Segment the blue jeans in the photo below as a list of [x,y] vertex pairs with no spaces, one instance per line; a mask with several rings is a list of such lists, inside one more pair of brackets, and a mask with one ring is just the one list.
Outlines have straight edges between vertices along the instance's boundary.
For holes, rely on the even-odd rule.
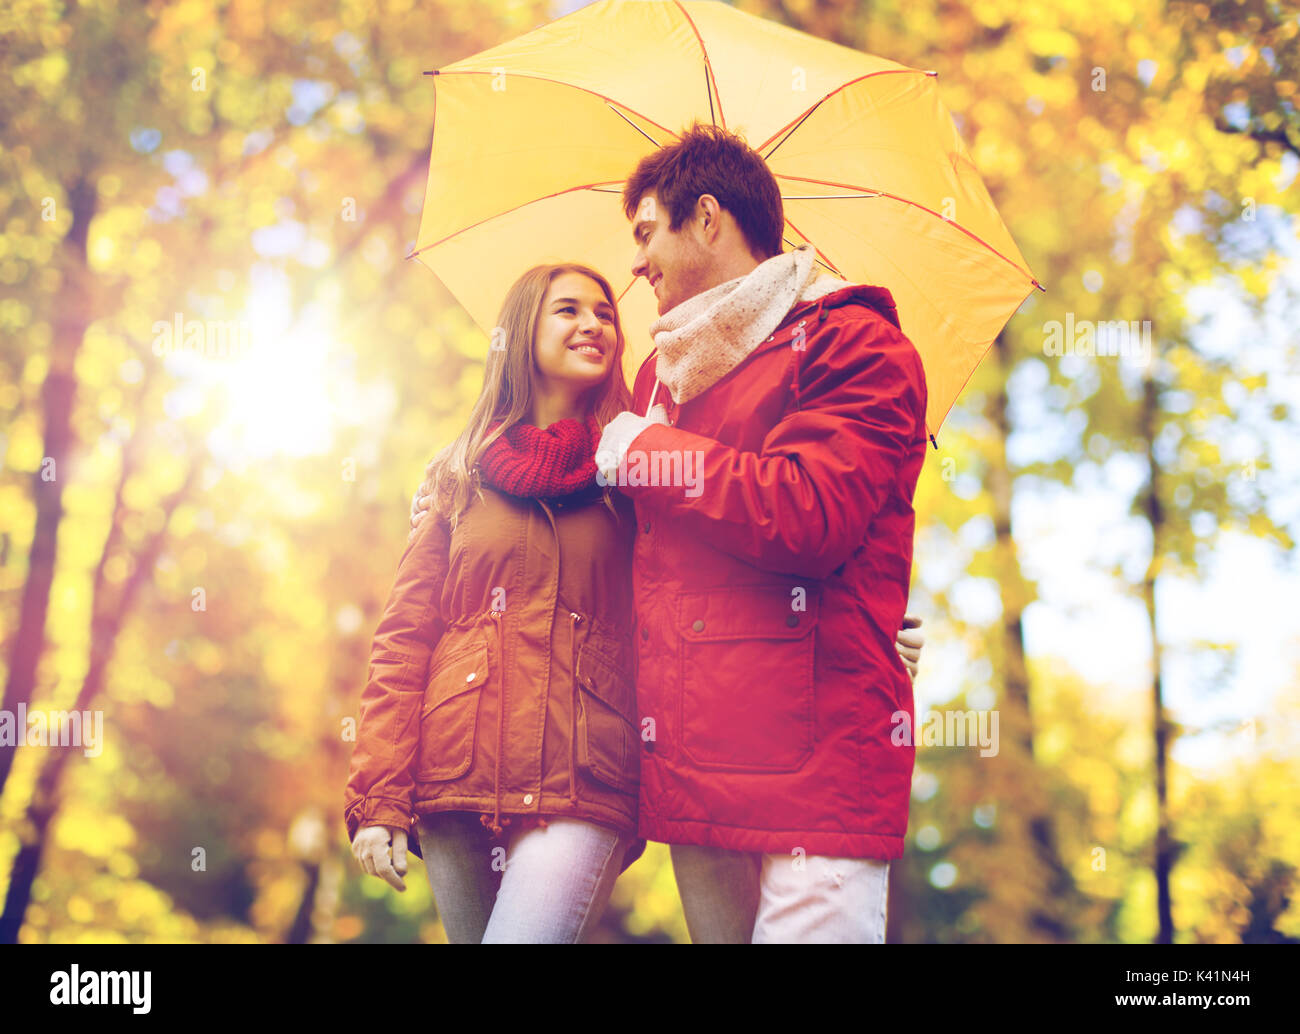
[[585,939],[603,914],[626,852],[634,838],[586,821],[563,818],[549,819],[546,828],[512,832],[506,841],[494,841],[475,813],[441,812],[419,817],[419,837],[427,875],[449,943],[576,943]]
[[692,943],[884,943],[889,862],[869,859],[740,852],[704,846],[674,844],[669,851]]

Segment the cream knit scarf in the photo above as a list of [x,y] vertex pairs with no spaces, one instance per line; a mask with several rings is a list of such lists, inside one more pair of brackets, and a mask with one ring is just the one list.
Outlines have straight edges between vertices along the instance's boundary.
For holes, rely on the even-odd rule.
[[682,302],[651,324],[650,330],[658,350],[656,375],[679,405],[702,393],[740,363],[777,328],[796,302],[813,300],[850,285],[829,274],[814,273],[815,251],[806,244],[766,260],[746,275],[718,285]]

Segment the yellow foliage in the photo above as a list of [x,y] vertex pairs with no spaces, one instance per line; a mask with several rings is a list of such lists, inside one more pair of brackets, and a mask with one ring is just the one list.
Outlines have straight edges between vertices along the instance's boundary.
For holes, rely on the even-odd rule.
[[77,802],[67,802],[61,810],[54,824],[54,837],[57,844],[64,849],[75,850],[98,859],[107,859],[116,853],[136,846],[136,833],[122,816],[97,809],[81,807]]

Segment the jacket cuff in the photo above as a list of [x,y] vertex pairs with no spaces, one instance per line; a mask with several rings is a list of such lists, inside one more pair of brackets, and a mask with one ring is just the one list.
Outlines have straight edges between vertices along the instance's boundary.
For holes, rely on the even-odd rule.
[[370,796],[353,803],[345,809],[345,821],[350,842],[355,839],[356,834],[362,827],[379,825],[397,827],[409,832],[414,820],[411,814],[408,802],[391,797]]

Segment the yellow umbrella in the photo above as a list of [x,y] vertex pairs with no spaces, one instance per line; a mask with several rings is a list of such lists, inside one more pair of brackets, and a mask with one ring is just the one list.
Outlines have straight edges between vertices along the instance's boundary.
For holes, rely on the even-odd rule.
[[813,37],[710,0],[601,0],[520,37],[435,71],[435,122],[425,202],[413,255],[431,268],[489,337],[507,288],[525,269],[545,261],[582,261],[604,273],[617,292],[626,335],[628,381],[653,346],[647,329],[658,314],[652,289],[629,272],[635,249],[621,202],[622,185],[640,160],[698,119],[738,132],[766,159],[782,190],[787,248],[811,242],[824,268],[848,281],[885,286],[893,295],[903,330],[918,349],[927,373],[929,431],[936,431],[996,335],[1037,283],[1007,230],[937,93],[934,72],[920,71]]

